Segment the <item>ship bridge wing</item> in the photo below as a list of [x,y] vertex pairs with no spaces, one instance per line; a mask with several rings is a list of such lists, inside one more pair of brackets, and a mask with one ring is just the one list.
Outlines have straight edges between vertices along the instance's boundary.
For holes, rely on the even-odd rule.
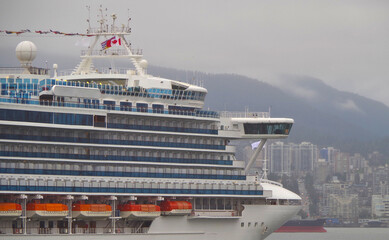
[[286,138],[289,134],[292,126],[294,122],[294,120],[290,118],[278,118],[256,117],[246,117],[244,118],[224,118],[220,120],[222,124],[221,129],[225,134],[233,138],[246,139],[273,139]]

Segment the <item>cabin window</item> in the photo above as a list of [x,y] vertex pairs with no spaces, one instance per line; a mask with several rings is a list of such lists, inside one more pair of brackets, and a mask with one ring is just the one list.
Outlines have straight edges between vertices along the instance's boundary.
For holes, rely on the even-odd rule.
[[109,110],[114,110],[115,108],[115,106],[116,102],[114,101],[109,100],[105,100],[104,99],[103,104],[107,106],[105,107]]
[[137,112],[148,112],[148,104],[146,103],[137,103],[136,105],[137,109]]
[[164,106],[159,104],[154,104],[152,105],[153,113],[163,113],[164,111]]
[[132,103],[130,102],[120,102],[120,110],[123,111],[131,111],[132,109]]

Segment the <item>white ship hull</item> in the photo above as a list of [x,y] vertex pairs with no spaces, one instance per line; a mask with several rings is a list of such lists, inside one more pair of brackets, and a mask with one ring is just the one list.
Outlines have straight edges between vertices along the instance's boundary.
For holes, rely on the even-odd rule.
[[[131,33],[129,26],[115,27],[116,14],[112,15],[113,24],[109,28],[101,8],[101,26],[97,29],[89,28],[87,33],[96,38],[88,49],[82,53],[83,60],[70,75],[58,74],[55,64],[53,78],[48,77],[48,70],[32,67],[31,62],[35,56],[36,46],[30,42],[21,42],[15,50],[22,65],[22,71],[13,70],[14,74],[10,75],[7,69],[0,70],[0,202],[9,211],[13,203],[23,210],[14,221],[0,220],[0,234],[8,239],[78,239],[173,240],[262,240],[277,229],[300,210],[301,198],[277,183],[249,174],[267,139],[282,139],[288,136],[294,121],[288,118],[270,118],[270,113],[220,113],[202,109],[207,90],[201,86],[153,76],[147,74],[147,62],[140,51],[131,48],[125,37]],[[260,140],[248,164],[235,158],[236,147],[229,140]],[[136,70],[119,71],[112,67],[112,59],[127,57],[133,64]],[[95,57],[111,60],[109,71],[95,69],[92,61]],[[55,203],[62,213],[48,212],[34,207],[34,203],[45,204]],[[161,211],[156,214],[136,212],[126,214],[126,210],[139,211],[141,204],[148,204]],[[124,49],[109,49],[114,42]],[[120,207],[127,204],[138,207],[126,209]],[[88,207],[96,203],[97,210]]]
[[136,240],[182,240],[183,238],[187,240],[261,240],[267,237],[271,233],[280,227],[283,223],[289,219],[299,211],[301,207],[288,205],[283,206],[263,205],[244,205],[245,209],[241,217],[215,217],[193,216],[162,216],[154,220],[147,233],[142,233],[124,234],[120,233],[92,234],[77,233],[73,234],[57,234],[21,235],[10,235],[6,238],[15,240],[24,239],[70,239],[82,237],[84,239],[106,239],[111,238],[117,240]]

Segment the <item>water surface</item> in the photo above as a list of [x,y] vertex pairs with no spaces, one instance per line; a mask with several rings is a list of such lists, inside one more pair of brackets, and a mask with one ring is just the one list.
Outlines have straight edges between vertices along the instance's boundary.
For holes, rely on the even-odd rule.
[[269,236],[266,240],[389,240],[389,228],[326,228],[327,232],[325,233],[274,233]]

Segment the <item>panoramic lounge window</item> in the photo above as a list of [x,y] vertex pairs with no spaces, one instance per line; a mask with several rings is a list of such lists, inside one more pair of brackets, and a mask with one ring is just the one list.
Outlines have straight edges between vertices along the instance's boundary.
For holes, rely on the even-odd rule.
[[245,134],[273,134],[288,135],[293,124],[289,123],[244,123],[244,128]]

